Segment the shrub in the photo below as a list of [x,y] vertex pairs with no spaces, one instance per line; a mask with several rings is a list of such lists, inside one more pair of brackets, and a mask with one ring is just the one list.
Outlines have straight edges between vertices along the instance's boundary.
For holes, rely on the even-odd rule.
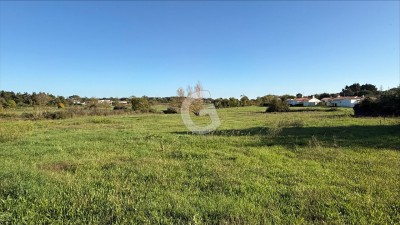
[[180,109],[176,107],[168,107],[167,110],[163,110],[163,113],[166,114],[176,114],[180,112]]
[[132,105],[132,109],[133,111],[148,112],[150,111],[150,105],[147,99],[148,98],[133,98],[131,101]]
[[115,105],[113,109],[116,110],[126,110],[129,108],[127,106],[119,105],[116,106]]
[[7,100],[7,102],[5,106],[7,107],[5,108],[16,108],[17,105],[15,101],[11,99],[9,100]]
[[157,109],[151,108],[150,108],[148,112],[151,113],[159,113],[159,111],[155,110]]
[[269,104],[268,109],[267,107],[266,112],[288,112],[290,111],[290,107],[289,106],[286,102],[282,102],[279,98],[273,98]]
[[57,107],[60,109],[64,109],[65,107],[66,106],[62,103],[57,103]]
[[353,108],[355,116],[400,116],[400,88],[388,91],[381,96],[377,99],[366,98],[360,103],[354,106]]
[[73,112],[69,111],[59,111],[55,112],[45,112],[44,114],[44,118],[49,119],[65,119],[74,117],[74,116]]

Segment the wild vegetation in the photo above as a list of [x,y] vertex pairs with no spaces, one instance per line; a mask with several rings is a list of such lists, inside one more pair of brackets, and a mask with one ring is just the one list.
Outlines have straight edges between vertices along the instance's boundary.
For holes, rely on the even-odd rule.
[[[0,224],[117,224],[126,223],[149,224],[400,224],[400,179],[400,118],[355,118],[351,109],[304,111],[300,108],[286,113],[263,113],[266,108],[253,106],[217,110],[222,123],[217,131],[206,135],[194,135],[187,131],[179,115],[153,114],[138,114],[103,116],[84,116],[61,120],[29,120],[0,118]],[[209,123],[209,117],[194,117],[197,124]],[[18,113],[17,109],[3,113]]]
[[356,116],[400,116],[400,88],[395,88],[385,92],[376,99],[368,98],[364,100],[359,104],[354,107],[354,112]]

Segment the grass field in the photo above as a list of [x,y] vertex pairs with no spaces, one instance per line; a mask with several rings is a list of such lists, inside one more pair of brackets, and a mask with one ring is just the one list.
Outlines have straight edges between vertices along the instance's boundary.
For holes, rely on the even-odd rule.
[[[2,118],[0,124],[0,224],[107,224],[116,223],[159,224],[388,224],[400,224],[400,118],[353,118],[351,109],[341,109],[337,111],[296,112],[264,114],[265,108],[255,107],[244,107],[218,110],[222,125],[216,132],[206,135],[194,135],[188,132],[179,115],[146,114],[100,117],[84,117],[62,120],[42,120],[34,121]],[[195,118],[200,123],[208,123],[208,117]]]

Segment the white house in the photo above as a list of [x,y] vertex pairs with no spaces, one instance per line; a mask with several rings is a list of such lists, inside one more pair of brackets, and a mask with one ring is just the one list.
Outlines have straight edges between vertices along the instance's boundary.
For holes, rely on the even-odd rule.
[[114,101],[110,100],[104,99],[106,100],[98,100],[98,103],[101,104],[112,104],[113,102]]
[[304,105],[304,102],[310,100],[307,98],[293,98],[295,99],[291,99],[287,100],[287,101],[290,106],[303,105]]
[[312,98],[307,100],[303,102],[303,106],[315,106],[319,103],[322,102],[318,99],[314,97],[316,96],[312,96]]
[[328,106],[341,107],[353,107],[357,104],[361,102],[362,98],[360,97],[354,96],[344,97],[340,97],[339,95],[339,97],[332,99],[329,101],[327,103]]

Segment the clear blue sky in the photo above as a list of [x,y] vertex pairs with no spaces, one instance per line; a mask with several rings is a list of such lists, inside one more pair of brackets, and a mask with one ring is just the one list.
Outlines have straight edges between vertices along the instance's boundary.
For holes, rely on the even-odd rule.
[[21,92],[45,91],[57,95],[69,96],[75,94],[88,97],[151,96],[173,96],[179,86],[183,87],[200,81],[213,97],[238,97],[243,94],[253,97],[269,94],[339,92],[345,85],[355,83],[371,83],[384,88],[398,86],[400,73],[399,18],[400,5],[398,1],[355,1],[351,2],[339,1],[289,1],[285,2],[271,1],[188,1],[147,2],[135,1],[71,1],[53,2],[49,1],[15,2],[0,1],[0,89]]

